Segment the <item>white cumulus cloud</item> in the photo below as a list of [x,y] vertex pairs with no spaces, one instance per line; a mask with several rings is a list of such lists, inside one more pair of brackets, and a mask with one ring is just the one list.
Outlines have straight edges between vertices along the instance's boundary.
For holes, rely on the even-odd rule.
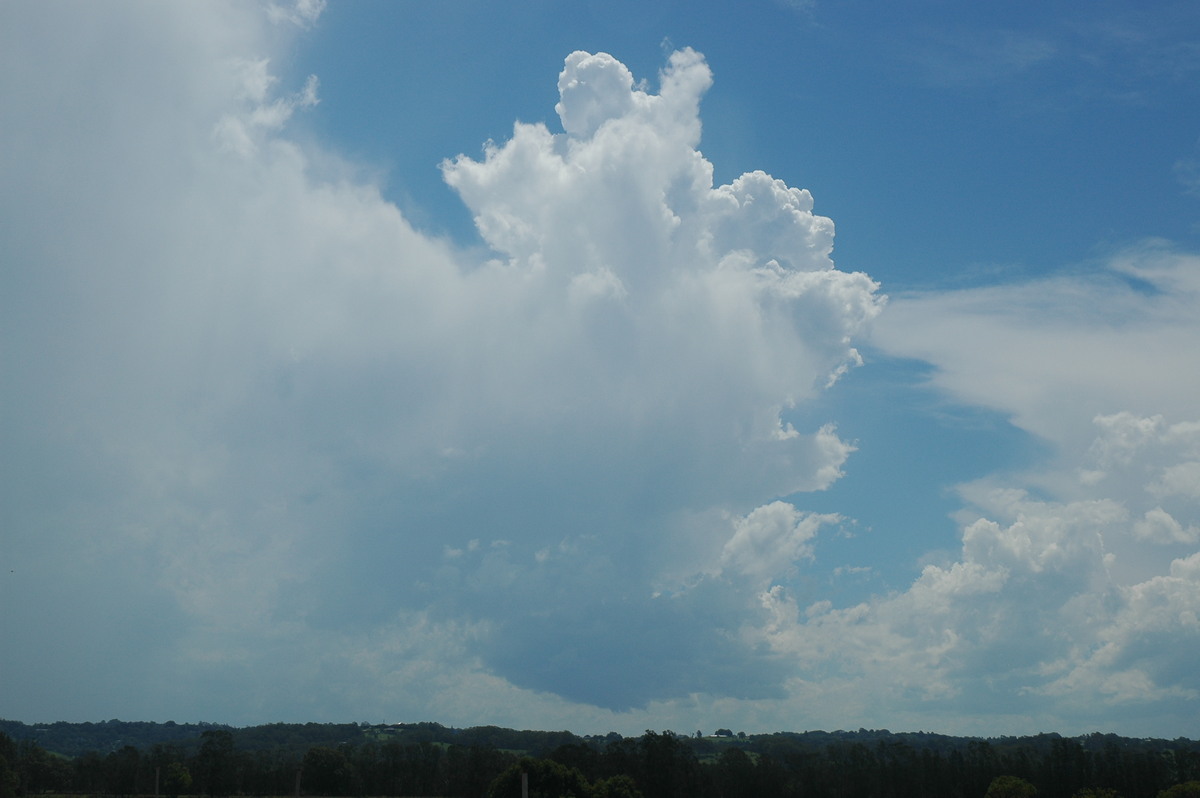
[[[0,90],[5,95],[0,213],[6,221],[0,280],[0,359],[3,553],[30,608],[72,620],[53,633],[6,612],[3,668],[12,691],[29,697],[5,713],[34,717],[204,715],[234,722],[366,712],[425,712],[450,722],[483,721],[477,702],[450,716],[413,696],[439,661],[438,696],[478,696],[498,719],[533,701],[552,717],[589,717],[697,692],[762,697],[782,691],[785,664],[754,649],[740,631],[762,612],[756,595],[711,577],[674,594],[659,589],[687,570],[682,559],[717,562],[730,529],[710,519],[744,516],[780,496],[830,486],[853,450],[830,423],[798,430],[780,417],[860,361],[854,345],[883,305],[877,286],[866,274],[839,272],[831,260],[832,222],[813,213],[812,197],[758,171],[719,187],[699,146],[701,97],[713,78],[704,58],[689,49],[672,54],[653,91],[610,55],[570,53],[560,79],[562,132],[523,123],[476,161],[459,155],[442,165],[493,253],[484,260],[415,231],[399,211],[329,153],[290,138],[288,123],[317,104],[317,80],[280,77],[298,31],[316,22],[323,4],[214,4],[8,5],[0,13]],[[800,517],[780,539],[755,543],[801,559],[812,531]],[[66,641],[89,650],[86,674],[71,677]],[[61,692],[43,695],[45,657],[59,661]],[[761,554],[735,556],[730,566],[762,574]],[[319,683],[324,697],[290,711],[294,697]]]
[[793,567],[796,562],[812,556],[812,541],[823,524],[837,523],[841,518],[830,514],[807,514],[799,512],[793,505],[777,501],[757,508],[734,524],[734,533],[722,550],[721,561],[723,567],[767,585],[775,577]]

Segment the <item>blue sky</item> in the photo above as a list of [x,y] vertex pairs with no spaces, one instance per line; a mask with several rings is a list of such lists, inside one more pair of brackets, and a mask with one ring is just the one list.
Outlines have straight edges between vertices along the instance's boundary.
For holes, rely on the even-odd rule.
[[640,733],[644,728],[778,730],[878,727],[980,734],[1111,732],[1199,737],[1200,573],[1200,82],[1200,13],[1190,4],[740,3],[305,3],[6,4],[0,12],[0,400],[1,716],[20,720],[415,721]]

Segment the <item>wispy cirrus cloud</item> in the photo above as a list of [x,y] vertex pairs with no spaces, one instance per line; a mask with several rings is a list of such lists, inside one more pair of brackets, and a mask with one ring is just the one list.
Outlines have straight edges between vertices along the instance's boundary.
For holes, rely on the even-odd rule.
[[955,30],[927,30],[911,39],[902,57],[916,65],[928,81],[942,86],[970,86],[991,84],[1011,79],[1049,63],[1061,55],[1059,44],[1042,34],[1009,29],[992,29],[984,30],[971,28]]

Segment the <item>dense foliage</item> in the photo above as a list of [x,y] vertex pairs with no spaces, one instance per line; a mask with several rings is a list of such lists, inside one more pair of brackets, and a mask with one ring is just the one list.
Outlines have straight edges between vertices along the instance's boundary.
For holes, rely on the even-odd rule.
[[[980,739],[881,731],[785,733],[747,736],[724,729],[710,738],[649,731],[639,738],[577,736],[566,732],[517,731],[495,727],[452,729],[433,723],[374,726],[366,724],[276,724],[240,729],[204,724],[56,724],[34,727],[3,720],[0,733],[0,798],[44,794],[202,796],[424,796],[518,798],[524,779],[531,798],[823,798],[1200,798],[1200,743],[1188,740],[1138,740],[1098,734],[1073,739],[1050,734],[1033,737]],[[81,740],[92,740],[96,748],[79,751]]]

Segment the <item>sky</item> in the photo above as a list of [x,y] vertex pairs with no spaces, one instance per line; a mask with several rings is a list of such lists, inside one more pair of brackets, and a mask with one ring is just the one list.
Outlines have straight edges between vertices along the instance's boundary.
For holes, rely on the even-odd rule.
[[1200,738],[1200,208],[1200,8],[1190,2],[1004,3],[832,0],[489,2],[29,2],[0,3],[0,640],[0,717],[28,722],[130,720],[255,724],[282,721],[435,722],[605,732],[891,728],[989,736],[1054,732]]

